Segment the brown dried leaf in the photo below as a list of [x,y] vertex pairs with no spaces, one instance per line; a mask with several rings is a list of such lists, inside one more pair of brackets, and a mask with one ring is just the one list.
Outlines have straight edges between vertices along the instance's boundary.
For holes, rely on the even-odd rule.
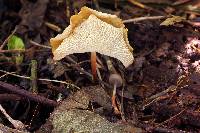
[[173,16],[169,18],[168,18],[161,23],[160,25],[169,26],[170,25],[174,25],[176,23],[181,22],[185,20],[185,18],[180,16]]

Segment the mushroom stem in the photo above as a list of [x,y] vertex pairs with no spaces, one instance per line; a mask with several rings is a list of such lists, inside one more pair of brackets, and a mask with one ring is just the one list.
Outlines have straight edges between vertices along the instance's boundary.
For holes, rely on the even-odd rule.
[[93,80],[96,80],[96,76],[97,78],[96,73],[96,66],[97,68],[96,59],[96,52],[91,52],[91,66],[93,78]]
[[116,95],[117,83],[115,83],[113,87],[112,101],[112,104],[115,114],[120,114],[120,112],[117,106],[116,101]]

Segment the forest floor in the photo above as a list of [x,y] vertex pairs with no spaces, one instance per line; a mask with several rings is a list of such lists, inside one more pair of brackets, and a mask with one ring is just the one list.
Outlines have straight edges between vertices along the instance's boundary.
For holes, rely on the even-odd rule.
[[[120,114],[114,113],[111,105],[109,110],[104,110],[99,114],[104,117],[109,121],[115,123],[130,123],[136,127],[140,128],[145,132],[200,132],[200,2],[191,0],[138,0],[138,3],[133,0],[116,0],[115,2],[108,0],[96,0],[92,1],[86,0],[81,1],[77,0],[72,1],[52,0],[0,0],[0,104],[13,119],[21,121],[25,125],[27,131],[36,131],[44,124],[56,106],[58,106],[65,99],[84,89],[91,88],[95,88],[100,84],[109,95],[111,101],[112,86],[108,84],[110,73],[105,60],[110,60],[117,71],[121,76],[123,80],[123,86],[117,89],[117,105],[120,109]],[[70,16],[78,12],[84,5],[103,12],[117,15],[123,20],[125,25],[128,30],[128,37],[130,44],[134,49],[133,54],[135,59],[133,64],[126,68],[118,61],[113,58],[105,58],[104,55],[97,54],[98,60],[98,68],[100,77],[95,81],[91,78],[90,53],[76,54],[70,55],[60,61],[54,62],[49,39],[62,32],[69,24]],[[25,50],[21,51],[10,49],[7,46],[8,41],[13,34],[22,39],[25,45]],[[100,101],[95,100],[96,95],[103,95],[95,92],[88,92],[91,96],[89,105],[87,109],[94,112],[105,105],[103,97]],[[171,14],[187,18],[177,23],[173,21],[171,25],[159,25]],[[0,122],[4,125],[13,128],[13,126],[4,115],[0,113]],[[22,60],[20,63],[15,60],[19,55]],[[149,19],[150,15],[153,19]],[[160,18],[155,16],[162,16]]]

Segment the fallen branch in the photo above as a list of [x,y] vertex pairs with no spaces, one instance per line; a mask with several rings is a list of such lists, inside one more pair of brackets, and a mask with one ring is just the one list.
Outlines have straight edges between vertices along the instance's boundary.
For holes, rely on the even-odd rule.
[[4,89],[3,88],[16,94],[18,94],[22,96],[26,97],[31,100],[37,102],[45,104],[51,106],[57,106],[58,104],[58,103],[52,100],[46,98],[42,96],[34,94],[30,92],[20,88],[20,87],[15,86],[4,82],[0,81],[0,89]]
[[6,101],[19,101],[23,99],[19,96],[20,95],[15,94],[0,94],[0,103],[2,103]]

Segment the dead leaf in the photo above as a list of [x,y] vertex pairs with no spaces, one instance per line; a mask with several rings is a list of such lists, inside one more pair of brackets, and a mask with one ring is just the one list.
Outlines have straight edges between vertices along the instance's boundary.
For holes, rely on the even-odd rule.
[[173,16],[169,18],[168,18],[161,23],[160,25],[169,26],[170,25],[174,25],[176,23],[181,22],[185,20],[185,18],[180,16]]

